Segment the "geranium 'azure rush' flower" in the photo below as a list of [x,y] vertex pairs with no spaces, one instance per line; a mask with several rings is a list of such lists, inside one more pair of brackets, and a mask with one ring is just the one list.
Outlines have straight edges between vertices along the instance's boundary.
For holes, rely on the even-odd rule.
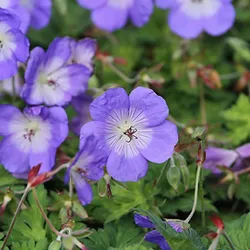
[[[83,126],[83,131],[90,130],[102,141],[102,145],[107,148],[109,155],[107,163],[107,170],[110,176],[119,181],[137,181],[146,175],[148,167],[147,160],[158,163],[162,163],[171,157],[174,151],[174,147],[178,141],[177,126],[166,120],[169,111],[166,103],[164,99],[156,94],[150,89],[142,87],[138,87],[128,96],[124,89],[120,88],[113,88],[108,90],[103,94],[94,100],[90,106],[90,112],[91,116],[94,121],[90,122]],[[84,138],[84,134],[81,130],[81,138]]]
[[19,29],[20,25],[20,21],[18,17],[12,14],[8,11],[0,8],[0,80],[4,80],[13,76],[17,73],[18,67],[17,62],[24,62],[27,60],[29,53],[29,41],[25,36]]
[[0,8],[8,9],[18,16],[21,20],[21,24],[20,29],[25,33],[28,29],[29,25],[30,26],[35,29],[39,29],[43,28],[48,25],[49,22],[51,17],[52,11],[52,1],[50,0],[0,0]]
[[95,55],[97,47],[97,44],[95,39],[87,38],[85,38],[78,41],[71,39],[71,42],[72,54],[69,60],[69,62],[70,64],[75,63],[83,65],[88,68],[92,73],[93,71],[93,59]]
[[80,150],[77,154],[74,160],[68,169],[65,176],[65,182],[68,183],[71,175],[71,177],[75,185],[79,200],[83,205],[87,205],[92,201],[93,195],[91,185],[88,183],[91,181],[98,181],[103,177],[104,173],[104,166],[107,161],[107,153],[95,136],[90,134],[81,139]]
[[[144,239],[149,242],[156,244],[163,250],[171,250],[171,249],[165,238],[156,230],[152,230],[145,235]],[[135,214],[134,216],[134,220],[136,224],[137,225],[144,228],[150,228],[154,229],[155,227],[155,226],[147,216],[143,216],[139,214]],[[180,224],[173,222],[168,222],[169,225],[177,232],[182,232],[183,230]]]
[[156,5],[161,8],[170,8],[170,12],[168,18],[168,23],[172,31],[182,37],[187,39],[191,39],[195,38],[204,31],[213,36],[217,36],[222,34],[228,31],[233,25],[235,18],[235,10],[232,4],[232,0],[156,0]]
[[80,134],[81,129],[83,125],[92,120],[90,115],[89,108],[89,107],[93,100],[93,97],[90,95],[84,93],[72,99],[71,104],[74,109],[77,113],[77,116],[74,117],[71,122],[70,126],[72,130],[75,134],[79,136]]
[[206,159],[204,163],[204,168],[211,170],[211,172],[215,174],[219,174],[222,172],[218,167],[218,166],[223,167],[228,167],[233,166],[231,171],[236,171],[244,168],[249,166],[250,162],[249,160],[250,158],[250,143],[239,147],[234,150],[223,149],[223,148],[210,147],[206,149]]
[[60,106],[66,104],[72,100],[72,96],[76,96],[85,91],[88,86],[88,81],[92,72],[85,66],[78,64],[74,64],[68,65],[68,61],[72,54],[71,39],[67,37],[63,38],[56,38],[50,45],[46,53],[45,53],[43,49],[39,47],[34,48],[31,53],[30,56],[25,74],[25,83],[21,95],[24,100],[29,104],[36,105],[43,103],[50,106],[54,105],[58,105]]
[[82,7],[90,9],[92,11],[91,18],[95,25],[101,29],[111,32],[118,29],[122,28],[126,23],[129,17],[135,26],[140,27],[147,23],[153,11],[153,0],[103,0],[77,0]]
[[38,106],[30,108],[25,108],[23,113],[17,108],[11,105],[0,105],[0,135],[4,137],[0,143],[0,163],[12,174],[18,177],[27,178],[28,173],[31,168],[41,163],[40,173],[48,171],[54,166],[56,151],[57,149],[66,138],[68,134],[68,122],[66,113],[62,107],[55,107],[49,108],[41,106]]

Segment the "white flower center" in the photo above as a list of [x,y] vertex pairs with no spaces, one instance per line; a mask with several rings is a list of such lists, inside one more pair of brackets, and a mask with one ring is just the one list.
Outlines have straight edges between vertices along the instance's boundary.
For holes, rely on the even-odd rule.
[[145,118],[143,114],[138,112],[134,110],[130,110],[129,113],[125,110],[117,110],[112,113],[109,118],[107,122],[106,135],[106,139],[108,146],[118,154],[121,155],[125,155],[127,158],[135,156],[139,154],[139,150],[147,147],[147,146],[151,140],[152,136],[152,131],[150,128],[146,128]]
[[195,19],[200,19],[204,17],[210,17],[216,14],[216,13],[219,9],[221,6],[221,1],[219,0],[178,0],[181,5],[181,11],[185,13],[187,15]]
[[108,0],[108,4],[113,7],[116,8],[122,9],[126,9],[130,7],[133,3],[134,0]]
[[0,23],[0,61],[3,61],[10,58],[15,50],[16,48],[16,42],[14,37],[9,33],[8,32],[11,28],[5,23]]
[[26,153],[32,150],[33,153],[39,153],[44,152],[48,150],[49,144],[49,142],[52,137],[50,129],[49,123],[43,120],[39,117],[24,116],[24,115],[20,116],[15,117],[11,123],[9,129],[9,131],[12,135],[12,139],[15,145],[19,148],[24,152]]

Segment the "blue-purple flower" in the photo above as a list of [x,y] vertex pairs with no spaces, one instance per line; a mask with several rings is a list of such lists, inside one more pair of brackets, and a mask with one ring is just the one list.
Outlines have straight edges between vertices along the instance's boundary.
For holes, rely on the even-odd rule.
[[85,66],[78,64],[68,64],[68,61],[72,55],[71,39],[67,37],[63,38],[56,38],[50,45],[46,53],[41,47],[37,47],[32,50],[30,56],[25,74],[25,83],[21,95],[24,100],[29,104],[34,105],[45,104],[50,106],[57,105],[61,106],[70,102],[73,96],[76,96],[85,91],[88,86],[88,81],[92,72]]
[[[165,238],[156,230],[152,230],[145,235],[144,239],[149,242],[156,244],[163,250],[171,250],[171,249]],[[141,227],[145,228],[149,228],[154,229],[155,227],[155,226],[147,216],[143,216],[139,214],[135,214],[134,217],[135,224]],[[182,232],[183,230],[180,224],[178,223],[172,222],[168,222],[169,225],[177,232]]]
[[[137,181],[146,175],[148,167],[148,160],[157,163],[163,163],[171,157],[174,151],[174,147],[178,140],[177,127],[166,119],[169,111],[166,103],[164,99],[156,94],[150,89],[142,87],[138,87],[128,96],[124,89],[120,88],[109,89],[103,94],[94,100],[90,106],[90,112],[91,116],[94,121],[88,123],[83,127],[83,131],[90,130],[97,136],[109,153],[107,164],[107,170],[110,176],[119,181]],[[81,130],[81,138],[84,138],[84,134]]]
[[223,171],[218,167],[228,167],[226,168],[232,167],[231,169],[232,171],[236,171],[244,168],[249,166],[250,162],[250,144],[246,144],[244,145],[239,147],[234,150],[223,149],[223,148],[210,147],[206,149],[206,159],[204,163],[204,168],[211,170],[211,172],[215,174],[219,174]]
[[75,63],[83,65],[88,68],[92,73],[93,71],[93,59],[95,55],[97,47],[97,44],[95,39],[87,38],[85,38],[78,41],[77,41],[73,39],[71,41],[72,54],[69,60],[69,62],[70,64]]
[[170,8],[170,12],[168,18],[168,23],[172,31],[182,37],[188,39],[192,39],[197,37],[204,31],[213,36],[217,36],[222,34],[228,31],[233,25],[235,18],[235,10],[232,4],[232,0],[156,0],[156,5],[161,8]]
[[4,0],[0,1],[0,8],[8,9],[10,11],[18,16],[21,20],[21,24],[20,28],[25,34],[30,26],[35,29],[41,29],[48,25],[49,22],[51,17],[52,11],[52,0]]
[[56,150],[66,138],[68,134],[68,122],[66,113],[62,107],[55,107],[49,108],[40,106],[29,108],[25,108],[23,113],[17,108],[11,105],[0,105],[0,134],[3,138],[0,143],[0,163],[12,174],[17,177],[23,178],[27,178],[28,173],[31,168],[41,163],[42,165],[39,173],[49,171],[54,166],[55,160]]
[[73,107],[77,114],[72,120],[70,126],[72,130],[75,134],[79,136],[80,134],[81,129],[83,125],[92,120],[90,115],[89,108],[89,107],[93,100],[93,97],[85,93],[73,98],[71,102],[72,107]]
[[80,149],[71,165],[70,166],[65,176],[65,182],[68,183],[71,177],[73,181],[78,195],[78,198],[83,205],[87,205],[92,201],[93,195],[91,186],[88,182],[94,181],[98,181],[103,177],[104,173],[104,167],[107,161],[107,153],[94,135],[90,134],[86,134],[86,136],[81,139]]
[[101,29],[111,32],[115,30],[119,29],[125,26],[129,18],[136,27],[141,27],[148,22],[151,15],[153,11],[153,0],[103,0],[77,0],[79,4],[83,7],[92,10],[91,18],[95,25]]
[[20,21],[18,17],[12,14],[8,11],[0,8],[0,80],[4,80],[13,76],[17,73],[18,67],[17,62],[24,62],[27,60],[29,53],[29,41],[25,36],[19,29],[20,25]]

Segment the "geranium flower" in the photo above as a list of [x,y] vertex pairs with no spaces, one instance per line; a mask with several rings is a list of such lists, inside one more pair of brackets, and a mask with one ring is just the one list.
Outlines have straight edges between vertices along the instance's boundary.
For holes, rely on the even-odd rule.
[[97,139],[97,138],[90,134],[81,139],[80,150],[77,154],[74,160],[70,166],[65,176],[65,182],[68,183],[71,176],[75,185],[76,190],[80,201],[83,205],[87,205],[92,201],[93,195],[91,185],[88,183],[91,181],[98,181],[103,177],[104,173],[104,167],[107,161],[107,153]]
[[168,23],[172,31],[182,37],[188,39],[192,39],[197,37],[204,31],[213,36],[217,36],[222,34],[228,31],[233,25],[235,18],[235,10],[231,2],[233,0],[156,0],[157,6],[161,8],[170,8],[170,12],[168,18]]
[[218,166],[223,167],[228,167],[228,168],[232,166],[232,171],[236,171],[244,168],[249,166],[250,162],[249,160],[250,156],[250,144],[246,144],[239,147],[234,150],[223,149],[223,148],[210,147],[206,149],[206,159],[204,163],[204,168],[211,170],[211,172],[215,174],[219,174],[222,172],[218,167]]
[[[145,235],[144,239],[149,242],[156,244],[163,250],[171,250],[171,249],[165,238],[156,230],[152,230]],[[141,227],[146,228],[150,228],[154,229],[155,227],[155,226],[147,216],[143,216],[139,214],[135,214],[134,217],[135,224]],[[169,225],[177,232],[182,232],[183,230],[180,224],[178,223],[172,222],[168,222]]]
[[21,95],[24,100],[29,104],[36,105],[43,103],[50,106],[55,105],[63,106],[72,100],[72,96],[76,96],[83,92],[87,89],[91,71],[83,65],[75,64],[67,65],[68,61],[72,54],[71,39],[66,37],[64,38],[56,38],[50,45],[46,53],[45,53],[43,49],[39,47],[32,49],[25,74],[25,83]]
[[[107,163],[107,170],[110,176],[119,181],[137,181],[146,175],[148,167],[148,160],[157,163],[163,163],[171,157],[174,151],[174,147],[178,140],[177,127],[166,119],[169,111],[166,103],[164,99],[156,94],[150,89],[142,87],[138,87],[132,91],[129,97],[123,88],[115,88],[107,90],[104,94],[95,99],[90,106],[90,112],[91,116],[94,121],[90,122],[83,126],[83,131],[89,130],[93,132],[102,142],[103,147],[107,148],[109,155]],[[81,131],[81,139],[85,136]]]
[[92,20],[97,27],[104,30],[111,32],[115,30],[119,29],[125,26],[127,22],[128,18],[130,18],[133,24],[138,27],[141,27],[148,22],[151,15],[153,11],[153,0],[118,0],[120,1],[114,0],[77,0],[79,4],[83,7],[91,10],[92,12],[91,16]]
[[8,11],[0,8],[0,59],[1,57],[0,64],[0,80],[8,79],[13,76],[17,73],[18,67],[17,62],[23,62],[23,63],[27,60],[29,53],[29,42],[23,33],[19,30],[20,24],[19,18]]
[[68,134],[68,122],[66,113],[62,107],[55,107],[49,108],[40,106],[29,108],[25,108],[23,113],[17,108],[11,105],[0,105],[0,134],[3,138],[0,143],[0,164],[3,164],[4,168],[16,177],[27,178],[29,170],[33,167],[41,163],[42,164],[40,172],[45,172],[50,170],[54,166],[56,151],[57,149],[66,138]]

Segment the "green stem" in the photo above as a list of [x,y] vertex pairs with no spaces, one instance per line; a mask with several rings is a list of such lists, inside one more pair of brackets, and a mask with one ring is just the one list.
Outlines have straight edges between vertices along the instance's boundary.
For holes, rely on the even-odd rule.
[[12,91],[13,89],[12,98],[12,103],[14,106],[16,99],[16,95],[15,80],[15,76],[13,76],[12,79]]
[[226,232],[225,230],[222,234],[226,240],[232,250],[236,250],[236,249],[230,238]]
[[7,243],[7,241],[12,231],[18,214],[25,199],[27,195],[30,190],[30,186],[28,184],[27,186],[24,193],[23,194],[21,200],[19,202],[13,217],[7,233],[2,246],[1,249],[1,250],[5,250],[4,249]]
[[201,81],[200,83],[200,87],[199,91],[200,95],[200,107],[201,121],[202,125],[206,125],[207,123],[206,111],[205,96],[204,89],[204,85]]
[[196,210],[198,197],[198,191],[200,176],[201,169],[201,165],[199,163],[197,166],[196,178],[195,185],[194,200],[193,206],[191,212],[184,222],[187,223],[189,223],[193,216]]

